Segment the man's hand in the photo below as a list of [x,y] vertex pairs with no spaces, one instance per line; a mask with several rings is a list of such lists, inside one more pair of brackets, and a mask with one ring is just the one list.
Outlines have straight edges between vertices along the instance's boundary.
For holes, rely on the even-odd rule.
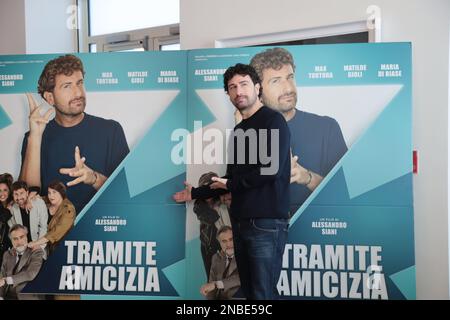
[[31,211],[33,207],[32,203],[36,198],[40,198],[36,191],[31,191],[33,192],[29,192],[29,193],[26,204],[26,209],[29,211]]
[[221,178],[217,177],[212,177],[212,179],[211,180],[215,182],[210,185],[211,190],[212,189],[223,189],[228,190],[226,184],[228,179]]
[[173,197],[174,200],[179,203],[182,202],[191,201],[192,199],[191,193],[192,187],[192,185],[191,185],[185,181],[184,183],[186,187],[185,189],[174,194]]
[[41,112],[41,105],[38,105],[30,93],[27,93],[26,96],[27,96],[30,114],[29,113],[29,118],[30,136],[36,136],[41,137],[44,130],[48,122],[51,115],[55,110],[51,107],[42,117]]
[[93,186],[97,182],[99,174],[95,172],[85,164],[86,158],[80,156],[80,151],[78,145],[75,148],[75,167],[71,168],[62,168],[58,171],[62,174],[66,174],[72,177],[76,177],[77,178],[67,183],[67,186],[73,186],[82,183]]
[[298,156],[297,156],[292,157],[291,155],[291,176],[290,183],[294,183],[294,182],[298,184],[306,185],[310,179],[310,177],[308,171],[298,163]]
[[41,248],[41,246],[35,243],[37,242],[33,241],[31,243],[30,241],[27,245],[27,247],[32,249],[32,251],[40,250]]
[[0,278],[0,287],[3,287],[6,283],[6,282],[5,278]]
[[318,174],[306,169],[298,163],[298,157],[296,156],[292,157],[291,153],[291,176],[290,183],[295,183],[300,184],[306,186],[309,190],[314,191],[315,189],[320,183],[324,178]]
[[210,282],[201,286],[200,291],[200,293],[204,296],[206,296],[208,293],[214,291],[216,287],[214,282]]

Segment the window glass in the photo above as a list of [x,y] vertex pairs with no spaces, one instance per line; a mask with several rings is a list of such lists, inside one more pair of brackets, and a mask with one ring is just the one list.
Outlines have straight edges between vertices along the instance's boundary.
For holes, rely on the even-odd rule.
[[180,50],[180,44],[178,43],[174,44],[161,45],[160,48],[161,51],[165,51]]
[[89,34],[92,36],[134,30],[179,23],[179,0],[125,0],[89,0]]

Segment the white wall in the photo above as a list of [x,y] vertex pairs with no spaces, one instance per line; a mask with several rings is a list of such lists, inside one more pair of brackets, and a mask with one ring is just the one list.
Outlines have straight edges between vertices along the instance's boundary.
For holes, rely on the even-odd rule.
[[76,51],[76,34],[75,30],[71,29],[67,26],[67,21],[71,19],[71,13],[67,13],[68,9],[70,10],[70,6],[74,4],[75,0],[25,0],[26,34],[26,54],[64,53],[70,53]]
[[[450,110],[450,55],[449,53],[449,57],[448,68],[449,66],[448,73],[449,78],[448,83],[448,109]],[[449,216],[448,227],[449,233],[448,237],[449,241],[449,249],[450,247],[450,203],[448,203],[449,207]],[[448,176],[449,176],[448,180],[449,184],[448,193],[448,198],[446,199],[450,199],[450,172],[448,172]],[[448,153],[448,159],[449,163],[448,166],[450,169],[450,148],[449,146]],[[450,32],[449,33],[449,52],[450,50]],[[449,119],[448,123],[450,124],[450,113],[449,111],[448,117],[449,115]],[[448,135],[450,138],[450,127],[449,125],[449,130]],[[450,267],[450,254],[449,256],[449,269]],[[449,25],[449,29],[450,31],[450,26]],[[450,141],[449,140],[449,144],[450,146]]]
[[51,53],[64,53],[75,52],[77,47],[76,42],[76,32],[67,27],[67,20],[70,19],[70,13],[67,13],[68,7],[73,4],[76,0],[0,0],[0,54],[28,54]]
[[450,5],[449,0],[314,0],[280,0],[276,1],[242,0],[215,1],[207,0],[180,1],[181,23],[181,45],[183,49],[208,48],[213,47],[215,40],[323,26],[364,20],[367,18],[366,9],[369,5],[377,5],[381,8],[382,26],[382,41],[388,42],[399,41],[411,41],[413,46],[413,147],[419,151],[419,174],[414,177],[415,235],[417,282],[417,299],[449,299],[449,292],[448,175],[448,116]]
[[24,0],[0,0],[0,54],[16,54],[25,53],[26,44],[25,37],[25,23],[24,4]]

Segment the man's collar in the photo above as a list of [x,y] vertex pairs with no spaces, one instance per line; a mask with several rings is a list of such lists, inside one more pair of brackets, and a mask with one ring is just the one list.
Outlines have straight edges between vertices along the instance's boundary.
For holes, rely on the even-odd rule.
[[236,254],[234,254],[230,256],[227,255],[225,251],[221,250],[220,251],[220,255],[221,253],[222,257],[227,258],[231,258],[233,259],[235,255]]
[[28,247],[20,254],[18,253],[15,248],[10,248],[10,251],[13,256],[19,256],[17,255],[21,256],[20,255],[22,256],[27,252],[28,248]]

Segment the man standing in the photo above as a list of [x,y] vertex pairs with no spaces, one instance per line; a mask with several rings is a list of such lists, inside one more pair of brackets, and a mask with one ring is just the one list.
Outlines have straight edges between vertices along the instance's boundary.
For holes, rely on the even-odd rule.
[[218,230],[217,235],[217,239],[221,245],[221,250],[215,253],[212,258],[211,270],[210,271],[208,283],[204,284],[200,289],[200,293],[209,299],[227,300],[232,299],[234,295],[240,287],[240,282],[236,262],[234,255],[233,235],[231,226],[225,225]]
[[234,129],[226,176],[222,178],[213,178],[213,185],[194,188],[186,182],[186,189],[175,194],[175,201],[182,202],[200,198],[207,198],[231,192],[232,198],[230,211],[236,259],[243,293],[247,299],[273,299],[277,297],[276,287],[281,270],[282,258],[287,237],[289,206],[289,186],[290,172],[289,129],[282,115],[262,105],[259,99],[261,92],[260,80],[254,69],[248,65],[238,64],[227,69],[224,75],[224,88],[233,104],[239,111],[243,119]]
[[27,232],[27,242],[36,241],[47,233],[47,229],[48,217],[47,208],[43,200],[39,197],[35,197],[31,202],[32,208],[28,210],[27,203],[29,193],[27,184],[23,181],[15,181],[12,186],[14,204],[11,209],[12,218],[8,222],[10,226],[17,224],[25,226],[29,232]]
[[12,242],[13,248],[6,252],[1,266],[0,277],[0,298],[7,300],[20,300],[37,299],[37,296],[33,295],[21,294],[21,292],[27,283],[33,280],[37,276],[43,262],[43,250],[33,250],[27,247],[27,237],[28,231],[26,227],[16,224],[10,230],[9,236],[10,236]]
[[128,153],[129,150],[122,127],[118,122],[97,117],[85,113],[86,101],[86,95],[84,87],[84,69],[80,59],[72,55],[65,55],[57,58],[47,63],[39,79],[38,90],[41,96],[51,105],[55,108],[55,118],[48,122],[53,109],[49,109],[43,116],[40,112],[41,108],[36,103],[31,95],[27,94],[30,111],[29,123],[30,129],[24,137],[22,148],[22,162],[20,178],[32,186],[40,186],[42,191],[46,195],[48,183],[54,180],[62,181],[70,187],[67,192],[67,196],[73,203],[78,214]]
[[250,65],[254,67],[262,82],[262,100],[265,105],[280,112],[287,121],[291,135],[291,148],[292,152],[291,165],[291,184],[290,188],[291,204],[291,214],[294,214],[316,187],[346,152],[347,148],[339,125],[335,119],[306,112],[296,109],[297,101],[297,90],[295,78],[295,66],[292,55],[286,50],[282,48],[272,48],[257,54],[251,59]]

